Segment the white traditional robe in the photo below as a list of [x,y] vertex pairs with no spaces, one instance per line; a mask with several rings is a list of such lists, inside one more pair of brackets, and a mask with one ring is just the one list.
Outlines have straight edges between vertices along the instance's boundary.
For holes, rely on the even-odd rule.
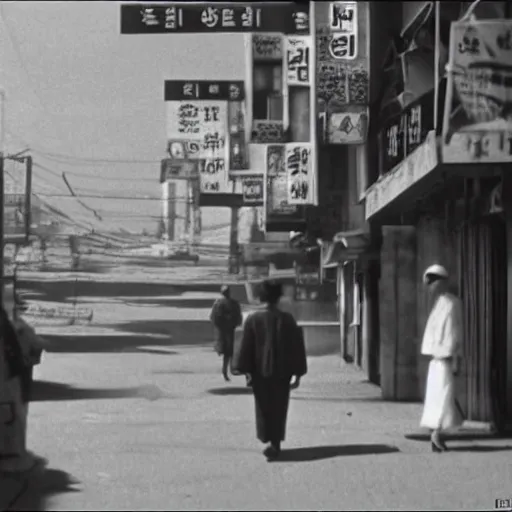
[[445,429],[461,425],[463,420],[460,410],[456,405],[452,361],[446,358],[460,357],[462,352],[463,325],[462,316],[462,302],[452,294],[447,293],[440,296],[434,305],[428,319],[425,330],[421,350],[422,354],[433,357],[429,365],[423,414],[420,425],[430,429]]

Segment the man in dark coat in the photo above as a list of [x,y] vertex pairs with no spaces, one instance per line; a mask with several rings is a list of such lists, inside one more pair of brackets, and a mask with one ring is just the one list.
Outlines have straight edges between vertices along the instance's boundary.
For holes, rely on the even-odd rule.
[[211,310],[210,319],[214,325],[215,333],[215,348],[218,354],[223,356],[223,360],[222,373],[226,381],[230,380],[228,374],[229,364],[233,356],[234,342],[235,332],[236,328],[242,324],[242,317],[240,304],[235,300],[231,298],[230,290],[228,286],[222,286],[221,291],[222,297],[215,301]]
[[304,340],[302,331],[291,314],[281,311],[277,306],[282,294],[282,286],[277,282],[265,281],[263,285],[260,300],[268,305],[265,309],[251,314],[245,322],[242,340],[233,360],[233,370],[251,375],[255,402],[257,438],[264,443],[269,443],[263,452],[269,461],[279,457],[281,449],[281,442],[285,440],[286,423],[290,394],[290,390],[299,387],[301,377],[307,373],[307,361]]

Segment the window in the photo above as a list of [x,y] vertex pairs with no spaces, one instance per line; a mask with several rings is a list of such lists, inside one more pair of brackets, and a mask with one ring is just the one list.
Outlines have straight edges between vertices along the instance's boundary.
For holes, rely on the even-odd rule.
[[282,78],[283,69],[281,63],[271,62],[273,63],[259,63],[255,64],[253,72],[253,118],[256,120],[283,120],[283,99],[282,95],[283,77]]

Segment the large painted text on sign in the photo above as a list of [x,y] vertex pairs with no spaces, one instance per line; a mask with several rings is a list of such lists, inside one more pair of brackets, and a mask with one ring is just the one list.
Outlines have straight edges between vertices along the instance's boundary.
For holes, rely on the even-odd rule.
[[227,115],[227,102],[214,100],[210,101],[201,100],[197,101],[180,102],[170,101],[166,102],[167,110],[167,134],[169,140],[199,140],[200,148],[197,156],[201,160],[200,171],[201,193],[229,193],[229,180],[228,176],[229,164],[229,151],[227,127],[228,122]]
[[254,2],[240,3],[236,5],[229,3],[190,2],[184,3],[129,4],[121,6],[121,34],[195,33],[264,32],[274,32],[296,34],[309,34],[309,19],[308,6],[291,2],[285,3],[266,4]]
[[[442,154],[444,163],[489,163],[512,162],[512,62],[512,20],[502,19],[452,23],[450,42],[450,56],[447,91],[447,103],[444,117]],[[459,107],[454,109],[456,99],[458,99]]]

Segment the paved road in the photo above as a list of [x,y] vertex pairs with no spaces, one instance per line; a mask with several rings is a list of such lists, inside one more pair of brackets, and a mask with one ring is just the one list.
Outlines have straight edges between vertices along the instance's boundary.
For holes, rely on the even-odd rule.
[[418,404],[388,404],[380,401],[378,389],[361,381],[362,376],[349,367],[341,368],[338,357],[330,356],[310,359],[310,372],[300,389],[294,392],[289,419],[289,435],[283,462],[266,463],[254,434],[252,397],[243,386],[243,377],[226,386],[220,377],[218,357],[206,346],[145,346],[128,351],[104,353],[48,353],[36,374],[35,402],[30,405],[28,447],[48,461],[46,468],[35,472],[28,490],[15,509],[50,510],[173,510],[277,510],[281,509],[332,510],[492,510],[495,498],[512,496],[512,464],[507,441],[453,442],[454,452],[440,455],[430,453],[428,444],[405,439],[404,433],[415,429],[420,411]]

